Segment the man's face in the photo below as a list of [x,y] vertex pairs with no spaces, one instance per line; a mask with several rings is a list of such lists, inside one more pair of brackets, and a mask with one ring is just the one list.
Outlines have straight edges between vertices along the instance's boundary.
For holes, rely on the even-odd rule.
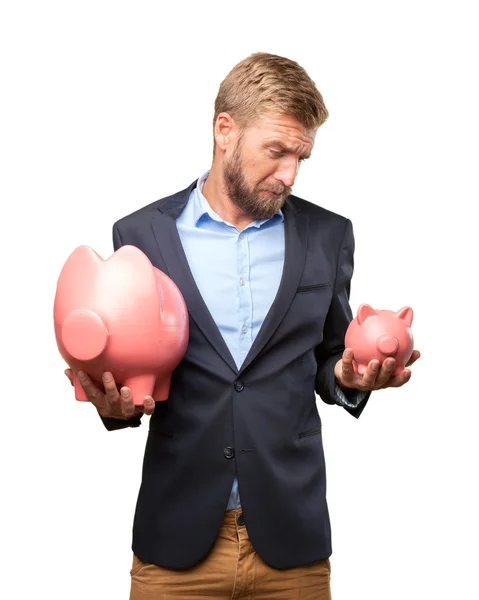
[[316,131],[307,129],[293,117],[285,115],[275,115],[270,113],[261,117],[242,131],[229,157],[225,157],[223,171],[228,196],[242,212],[255,219],[268,219],[283,206],[286,198],[291,192],[301,161],[309,157],[313,147]]

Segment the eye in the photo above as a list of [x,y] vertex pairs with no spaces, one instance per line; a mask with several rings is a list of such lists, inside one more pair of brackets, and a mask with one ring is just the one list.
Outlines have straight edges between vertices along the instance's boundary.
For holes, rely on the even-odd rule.
[[279,151],[275,151],[271,150],[270,152],[270,156],[273,158],[280,158],[284,156],[286,154],[283,152]]

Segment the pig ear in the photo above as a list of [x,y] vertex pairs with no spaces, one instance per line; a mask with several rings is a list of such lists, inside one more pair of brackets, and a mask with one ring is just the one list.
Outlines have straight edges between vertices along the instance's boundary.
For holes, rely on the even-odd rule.
[[357,319],[359,325],[362,325],[366,319],[370,316],[378,315],[377,314],[377,313],[370,305],[366,304],[361,304],[358,310]]
[[158,297],[158,287],[156,277],[151,263],[147,256],[139,249],[132,245],[124,245],[114,252],[105,263],[100,282],[98,284],[105,296],[110,298],[116,305],[120,300],[126,306],[130,306],[135,302],[141,302],[144,314],[150,309],[156,314],[158,310],[158,301],[150,302],[151,298]]
[[406,306],[406,307],[401,308],[400,310],[395,313],[395,317],[401,319],[405,321],[408,327],[410,327],[412,323],[413,317],[413,311],[411,307]]
[[64,267],[64,271],[61,275],[70,271],[75,271],[74,277],[80,277],[87,281],[91,280],[98,271],[98,265],[104,261],[99,254],[92,248],[86,245],[83,245],[76,248],[70,255],[66,261]]
[[57,286],[56,297],[62,298],[62,301],[55,305],[59,315],[64,315],[58,318],[63,318],[73,309],[88,303],[88,298],[91,294],[93,288],[103,261],[99,254],[89,246],[83,245],[78,247],[70,254],[63,267],[57,282]]
[[[124,245],[114,252],[106,262],[103,277],[112,279],[109,283],[112,287],[112,293],[117,294],[120,298],[124,293],[136,295],[149,288],[156,288],[156,280],[151,263],[147,256],[139,249],[132,245]],[[135,281],[139,287],[135,288]],[[129,281],[129,285],[124,284]]]

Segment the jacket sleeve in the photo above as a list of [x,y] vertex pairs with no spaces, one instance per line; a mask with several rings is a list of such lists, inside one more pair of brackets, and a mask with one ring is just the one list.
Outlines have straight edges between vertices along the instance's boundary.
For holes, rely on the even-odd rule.
[[[99,415],[104,425],[108,431],[123,429],[130,427],[136,427],[140,426],[142,414],[137,416],[130,419],[123,419],[108,417],[103,417]],[[118,250],[123,244],[118,226],[116,223],[113,226],[113,241],[114,251]]]
[[337,268],[331,303],[325,322],[323,333],[323,341],[316,349],[316,357],[318,365],[316,379],[316,391],[324,402],[341,406],[356,418],[360,416],[372,392],[341,388],[335,383],[334,368],[336,363],[342,358],[342,354],[345,348],[344,343],[346,331],[352,319],[352,312],[349,302],[351,281],[354,268],[354,235],[351,221],[347,219],[337,261]]

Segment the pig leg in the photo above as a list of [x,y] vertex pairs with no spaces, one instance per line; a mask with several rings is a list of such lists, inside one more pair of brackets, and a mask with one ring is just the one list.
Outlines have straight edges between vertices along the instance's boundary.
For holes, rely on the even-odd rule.
[[138,406],[142,406],[144,402],[144,397],[148,395],[152,396],[155,384],[156,375],[138,375],[125,380],[124,379],[123,386],[130,388],[133,397],[134,405]]
[[154,387],[153,397],[155,401],[164,401],[168,399],[170,390],[171,380],[172,375],[170,371],[170,373],[164,375],[160,375],[156,381],[155,389]]
[[75,397],[77,401],[88,401],[88,399],[82,386],[79,380],[77,373],[74,372],[73,375],[74,385]]

